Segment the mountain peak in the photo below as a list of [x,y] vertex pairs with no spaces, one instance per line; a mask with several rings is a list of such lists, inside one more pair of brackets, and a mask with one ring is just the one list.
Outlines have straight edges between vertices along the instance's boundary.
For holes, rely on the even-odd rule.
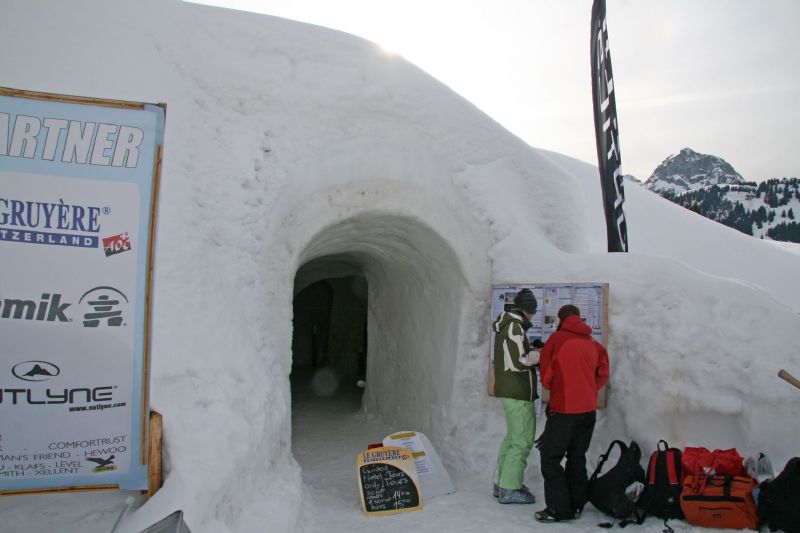
[[678,154],[667,157],[654,171],[644,184],[647,189],[657,192],[670,191],[674,193],[679,193],[719,184],[740,184],[745,181],[740,174],[728,163],[723,159],[717,156],[699,153],[686,146]]

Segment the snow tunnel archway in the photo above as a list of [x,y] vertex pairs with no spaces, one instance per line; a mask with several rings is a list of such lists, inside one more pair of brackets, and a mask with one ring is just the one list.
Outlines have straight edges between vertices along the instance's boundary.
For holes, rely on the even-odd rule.
[[[361,405],[366,411],[402,428],[430,431],[431,414],[450,400],[456,365],[461,305],[465,288],[465,280],[459,261],[449,243],[430,227],[414,218],[382,214],[362,214],[330,226],[315,235],[302,252],[294,283],[293,350],[293,370],[310,379],[317,374],[316,393],[331,394],[330,373],[319,379],[319,369],[328,368],[339,379],[340,393],[352,393],[356,379],[364,377],[366,382]],[[293,419],[301,406],[293,401]],[[293,440],[305,438],[294,429]]]

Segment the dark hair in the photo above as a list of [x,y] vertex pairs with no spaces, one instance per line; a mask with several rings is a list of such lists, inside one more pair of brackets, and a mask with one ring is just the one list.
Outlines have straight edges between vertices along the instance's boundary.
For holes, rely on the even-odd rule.
[[560,308],[557,314],[559,320],[564,320],[566,317],[575,315],[580,317],[580,310],[577,306],[570,304],[566,304]]
[[578,307],[574,305],[570,304],[566,304],[559,309],[557,315],[559,319],[559,323],[557,329],[560,330],[561,326],[566,318],[570,316],[576,316],[580,317],[580,311]]

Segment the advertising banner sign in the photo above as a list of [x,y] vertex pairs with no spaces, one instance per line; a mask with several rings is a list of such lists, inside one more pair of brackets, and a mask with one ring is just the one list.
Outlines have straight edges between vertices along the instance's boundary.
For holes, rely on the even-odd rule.
[[616,107],[616,99],[608,38],[605,0],[594,0],[591,19],[591,41],[590,45],[593,103],[596,143],[607,232],[608,252],[628,252],[627,224],[623,209],[624,191],[619,140],[619,130]]
[[0,283],[0,492],[21,492],[63,488],[92,487],[147,488],[147,440],[150,316],[150,293],[157,194],[165,116],[164,106],[58,95],[0,88],[0,255],[3,264]]

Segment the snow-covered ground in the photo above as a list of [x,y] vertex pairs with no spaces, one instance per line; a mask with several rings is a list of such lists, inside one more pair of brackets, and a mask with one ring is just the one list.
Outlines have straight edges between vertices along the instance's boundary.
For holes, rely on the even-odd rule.
[[[353,36],[283,20],[168,1],[54,2],[14,0],[4,3],[0,32],[15,50],[0,57],[3,84],[17,88],[169,104],[160,205],[154,312],[152,405],[164,415],[165,486],[125,520],[119,532],[132,533],[181,508],[193,533],[408,530],[475,532],[497,527],[510,531],[529,531],[535,506],[497,505],[489,492],[495,456],[505,428],[499,402],[485,394],[491,284],[600,281],[610,283],[610,351],[612,371],[607,408],[602,411],[590,454],[592,462],[611,439],[637,439],[646,455],[662,437],[675,446],[737,447],[743,455],[766,450],[778,467],[799,452],[800,392],[775,377],[781,367],[800,374],[798,256],[688,212],[639,187],[628,186],[626,208],[631,254],[607,254],[597,171],[587,163],[529,147],[451,91],[412,66]],[[361,412],[352,394],[319,400],[304,394],[301,383],[291,395],[292,303],[296,287],[354,270],[361,272],[369,284],[369,365]],[[363,517],[356,502],[355,457],[366,445],[402,428],[426,432],[450,471],[458,492],[426,502],[423,511],[388,517]],[[128,493],[18,495],[0,499],[1,532],[109,532]],[[535,452],[525,482],[543,498]],[[580,526],[593,527],[601,517],[588,510]],[[661,523],[649,521],[645,530],[661,530]],[[677,532],[693,529],[676,522]]]
[[800,256],[800,243],[783,242],[775,241],[770,241],[773,245],[781,249]]

